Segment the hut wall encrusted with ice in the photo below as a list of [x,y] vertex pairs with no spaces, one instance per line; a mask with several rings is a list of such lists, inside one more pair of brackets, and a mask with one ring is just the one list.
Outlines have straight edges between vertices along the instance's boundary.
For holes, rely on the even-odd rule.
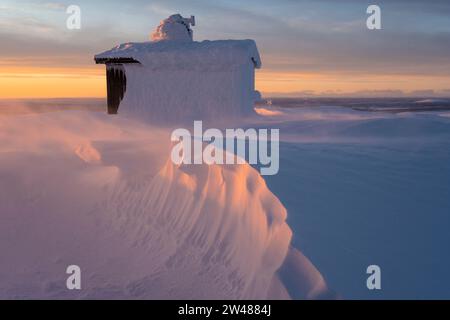
[[159,123],[170,123],[188,120],[200,120],[247,116],[253,113],[254,102],[259,96],[255,88],[255,69],[262,67],[255,40],[222,40],[195,42],[191,25],[195,25],[194,17],[187,19],[177,14],[163,20],[151,37],[151,41],[139,43],[126,43],[95,56],[96,64],[106,64],[107,76],[108,113],[113,114],[117,113],[135,116]]

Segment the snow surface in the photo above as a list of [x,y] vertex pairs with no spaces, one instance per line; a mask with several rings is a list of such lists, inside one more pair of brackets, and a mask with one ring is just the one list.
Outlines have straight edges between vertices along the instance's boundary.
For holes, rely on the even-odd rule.
[[[270,191],[257,171],[248,165],[219,165],[175,166],[170,160],[169,131],[119,117],[76,111],[0,116],[0,253],[0,298],[55,298],[198,299],[289,298],[284,282],[276,273],[287,257],[297,256],[296,251],[289,250],[292,232],[286,222],[287,211]],[[304,298],[312,298],[328,290],[320,274],[306,258],[290,265],[287,275],[312,280],[301,283],[298,289]],[[80,265],[82,272],[82,291],[68,291],[65,286],[67,265]]]
[[[155,150],[167,148],[162,141],[166,131],[120,118],[74,112],[22,116],[33,111],[14,107],[6,108],[8,117],[0,117],[0,270],[0,297],[61,297],[76,298],[123,297],[128,298],[161,297],[229,297],[233,289],[235,276],[245,274],[243,283],[258,283],[270,289],[255,296],[306,298],[329,297],[323,280],[346,299],[449,299],[450,259],[448,252],[450,216],[450,111],[414,113],[364,112],[339,107],[259,108],[260,117],[244,123],[235,120],[224,127],[280,128],[280,174],[265,178],[267,185],[288,210],[287,222],[293,231],[291,243],[314,262],[314,266],[300,253],[275,240],[269,242],[288,253],[269,285],[257,272],[266,264],[247,266],[246,250],[229,252],[220,269],[230,277],[215,277],[212,259],[199,262],[200,257],[218,256],[224,246],[232,248],[237,245],[231,236],[251,238],[248,243],[266,238],[275,225],[263,227],[262,236],[253,233],[260,228],[243,223],[237,214],[230,214],[230,222],[241,226],[242,233],[249,227],[250,235],[240,235],[225,223],[220,229],[231,233],[225,245],[214,241],[208,254],[202,247],[192,245],[193,254],[183,252],[183,242],[152,243],[151,229],[158,229],[160,220],[151,219],[156,211],[146,205],[155,202],[148,184],[156,178],[153,168],[164,168],[167,159]],[[65,290],[65,266],[79,262],[90,286],[79,295]],[[183,168],[173,167],[172,175],[162,172],[157,175],[166,189],[180,185],[173,177],[191,181],[197,176]],[[382,291],[367,291],[365,269],[372,263],[382,267]],[[181,227],[153,231],[155,238],[187,239],[202,233],[200,218],[187,236],[180,234]],[[182,261],[184,274],[180,275],[165,265],[164,247],[172,250],[175,261]],[[242,170],[231,166],[218,171],[240,173],[250,181],[253,175],[247,166]],[[269,215],[264,210],[247,212],[256,221],[264,221]],[[169,199],[177,211],[185,212],[179,194]],[[252,257],[269,257],[269,250],[257,245]],[[269,203],[280,203],[258,182],[259,188]],[[222,218],[234,209],[234,205],[212,212]],[[40,112],[57,110],[53,105],[46,109],[35,102],[31,107]],[[219,169],[202,167],[200,173],[206,175]],[[245,185],[241,199],[253,198]],[[229,261],[235,261],[239,273],[232,273]],[[204,190],[199,186],[190,191],[200,196]],[[126,199],[137,199],[132,211]],[[287,227],[281,220],[276,224],[280,230]],[[238,207],[236,213],[242,213],[245,208]],[[186,287],[195,282],[188,294]],[[284,259],[275,256],[276,264]],[[176,278],[167,280],[166,273]],[[19,118],[12,110],[23,114]],[[280,231],[280,238],[288,237]],[[246,278],[251,273],[253,280]]]
[[[274,127],[280,129],[280,170],[277,175],[265,177],[267,184],[288,210],[288,222],[293,231],[293,245],[300,249],[314,264],[326,279],[328,285],[346,299],[446,299],[450,298],[449,283],[450,256],[448,252],[450,217],[450,111],[416,112],[412,111],[395,114],[391,112],[365,112],[337,107],[264,108],[266,114],[260,122],[248,123],[249,127]],[[366,290],[366,268],[373,264],[380,265],[382,273],[382,290]],[[333,104],[339,105],[339,98]]]

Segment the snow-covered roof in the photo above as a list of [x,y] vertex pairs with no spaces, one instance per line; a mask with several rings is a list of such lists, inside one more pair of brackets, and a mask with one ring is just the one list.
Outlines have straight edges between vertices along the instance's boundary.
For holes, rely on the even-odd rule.
[[235,65],[242,65],[247,63],[252,60],[256,69],[261,67],[261,61],[255,41],[251,40],[224,40],[206,41],[200,42],[192,41],[153,41],[137,43],[125,43],[95,56],[96,63],[120,62],[123,63],[138,62],[143,65],[155,69],[165,69],[169,68],[184,69],[194,67],[205,67],[209,69],[225,69]]

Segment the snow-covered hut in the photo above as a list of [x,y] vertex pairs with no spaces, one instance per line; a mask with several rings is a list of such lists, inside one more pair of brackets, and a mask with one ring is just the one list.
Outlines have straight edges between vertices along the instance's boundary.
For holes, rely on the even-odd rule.
[[194,17],[187,19],[178,14],[163,20],[151,37],[151,41],[139,43],[126,43],[95,56],[96,64],[106,64],[107,76],[108,114],[116,113],[133,115],[160,123],[170,123],[188,120],[220,119],[226,117],[241,117],[253,113],[253,102],[259,96],[255,88],[255,69],[261,67],[261,62],[257,47],[253,40],[223,40],[194,42],[191,26],[195,25]]

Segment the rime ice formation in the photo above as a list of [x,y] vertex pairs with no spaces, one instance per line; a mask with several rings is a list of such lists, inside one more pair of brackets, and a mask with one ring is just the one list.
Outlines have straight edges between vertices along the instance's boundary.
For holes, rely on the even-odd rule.
[[112,69],[125,74],[126,80],[117,86],[115,77],[107,81],[112,84],[108,95],[113,95],[110,91],[122,90],[124,84],[123,100],[117,102],[118,114],[135,117],[159,124],[170,124],[200,120],[229,118],[233,119],[254,115],[253,107],[255,100],[260,97],[255,91],[255,69],[261,68],[261,60],[254,40],[222,40],[197,42],[187,38],[192,36],[187,19],[175,15],[162,22],[152,37],[155,41],[139,43],[125,43],[95,56],[96,62],[106,64],[109,71]]
[[151,36],[152,41],[170,40],[183,41],[193,41],[193,31],[190,27],[190,25],[195,26],[195,19],[193,16],[189,19],[183,18],[180,14],[175,14],[164,20],[160,24],[155,31]]
[[[286,257],[292,233],[286,222],[286,209],[269,190],[259,173],[248,165],[218,166],[175,166],[170,160],[169,132],[126,119],[80,112],[60,112],[37,115],[0,117],[0,140],[8,142],[0,145],[0,209],[0,250],[2,257],[0,267],[0,298],[142,298],[192,299],[289,298],[276,272]],[[82,268],[83,290],[78,292],[68,291],[65,286],[66,267],[74,263]]]

